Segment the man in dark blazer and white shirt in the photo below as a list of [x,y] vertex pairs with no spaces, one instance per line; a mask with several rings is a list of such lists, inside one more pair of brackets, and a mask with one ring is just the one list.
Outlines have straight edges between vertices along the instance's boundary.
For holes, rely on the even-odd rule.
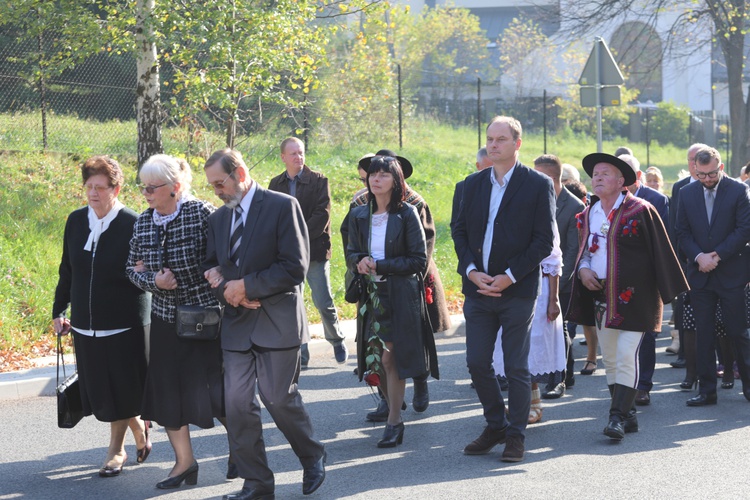
[[721,303],[726,334],[733,340],[745,397],[750,401],[750,336],[747,329],[745,297],[744,289],[749,279],[748,267],[750,232],[750,191],[748,186],[724,174],[719,152],[715,148],[708,147],[698,150],[695,156],[695,174],[699,181],[692,183],[681,189],[676,231],[681,250],[687,258],[687,276],[690,287],[690,297],[695,316],[697,335],[697,366],[700,393],[686,402],[689,407],[717,404],[716,382],[715,325],[717,303]]
[[[310,494],[320,486],[325,478],[323,445],[313,438],[312,425],[297,388],[300,366],[300,344],[308,340],[307,321],[301,288],[309,263],[309,241],[304,217],[296,199],[284,194],[266,190],[253,181],[239,151],[225,149],[215,153],[207,160],[204,169],[208,182],[225,204],[209,217],[206,274],[225,309],[221,327],[221,340],[224,358],[227,429],[232,457],[245,484],[240,492],[223,498],[241,500],[274,498],[274,476],[267,463],[257,392],[276,424],[288,441],[303,466],[303,494]],[[233,243],[234,251],[230,250],[230,238]],[[235,232],[240,234],[235,242]]]
[[[465,180],[462,200],[452,234],[458,259],[458,271],[463,280],[464,314],[466,321],[467,364],[478,396],[482,404],[487,425],[480,437],[465,447],[464,453],[470,455],[487,454],[498,444],[506,444],[501,460],[511,462],[522,461],[524,456],[524,434],[530,409],[531,385],[528,363],[530,328],[540,284],[540,262],[552,252],[555,198],[551,179],[521,164],[518,159],[522,129],[519,121],[510,117],[495,117],[487,127],[487,150],[494,167],[473,174]],[[492,356],[498,331],[501,326],[505,368],[509,386],[509,397],[513,402],[506,420],[505,405],[498,381],[492,367]]]

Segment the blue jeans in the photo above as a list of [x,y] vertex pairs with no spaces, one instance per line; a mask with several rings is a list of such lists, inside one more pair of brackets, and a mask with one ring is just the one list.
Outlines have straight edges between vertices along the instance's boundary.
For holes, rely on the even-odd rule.
[[[310,291],[312,300],[321,317],[324,330],[325,339],[333,345],[338,345],[343,341],[345,337],[340,328],[337,312],[332,295],[330,281],[330,260],[321,262],[317,261],[311,261],[306,278]],[[302,360],[304,365],[309,358],[309,354],[305,344],[302,351]]]

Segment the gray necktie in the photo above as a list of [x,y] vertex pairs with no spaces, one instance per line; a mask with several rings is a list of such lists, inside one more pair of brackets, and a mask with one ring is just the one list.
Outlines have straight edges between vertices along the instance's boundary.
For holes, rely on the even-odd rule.
[[709,225],[711,222],[712,214],[714,205],[715,197],[715,189],[707,189],[705,196],[706,209]]
[[238,205],[234,211],[234,222],[232,228],[230,239],[230,261],[239,267],[239,250],[241,242],[241,237],[244,226],[242,218],[242,208]]

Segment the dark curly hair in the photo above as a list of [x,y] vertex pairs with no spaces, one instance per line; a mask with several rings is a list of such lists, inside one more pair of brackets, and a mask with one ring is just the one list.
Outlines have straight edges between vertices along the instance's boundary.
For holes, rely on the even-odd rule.
[[388,156],[378,156],[373,156],[368,170],[367,181],[367,186],[369,198],[373,205],[373,210],[377,210],[377,204],[374,196],[370,188],[369,179],[373,173],[382,172],[390,173],[393,177],[394,183],[391,198],[386,209],[390,213],[397,213],[402,208],[404,196],[406,190],[403,172],[400,163],[396,158]]

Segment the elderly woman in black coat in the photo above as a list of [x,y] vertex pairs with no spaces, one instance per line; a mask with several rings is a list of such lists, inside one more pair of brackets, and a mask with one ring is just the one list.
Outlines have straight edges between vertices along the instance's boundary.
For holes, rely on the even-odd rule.
[[141,463],[147,459],[152,448],[147,425],[139,417],[146,373],[144,330],[149,321],[150,296],[130,283],[126,275],[129,241],[138,215],[124,205],[117,199],[125,177],[117,161],[107,156],[95,156],[86,160],[81,167],[83,186],[88,205],[70,213],[65,228],[62,256],[52,312],[55,332],[60,335],[73,334],[84,414],[96,416],[97,420],[110,423],[110,442],[105,460],[99,471],[99,477],[113,477],[120,474],[127,459],[124,443],[128,427],[136,440],[136,462]]
[[[427,267],[425,235],[415,208],[403,201],[405,189],[403,172],[397,159],[385,155],[372,158],[367,176],[370,203],[352,209],[349,219],[349,235],[347,249],[347,267],[354,273],[367,276],[368,287],[367,311],[358,318],[358,362],[360,378],[377,373],[389,407],[387,423],[378,447],[394,447],[403,441],[404,426],[401,416],[401,409],[404,399],[405,379],[421,375],[429,371],[435,379],[439,377],[434,340],[426,311],[422,276]],[[381,356],[382,363],[377,363],[377,356]]]

